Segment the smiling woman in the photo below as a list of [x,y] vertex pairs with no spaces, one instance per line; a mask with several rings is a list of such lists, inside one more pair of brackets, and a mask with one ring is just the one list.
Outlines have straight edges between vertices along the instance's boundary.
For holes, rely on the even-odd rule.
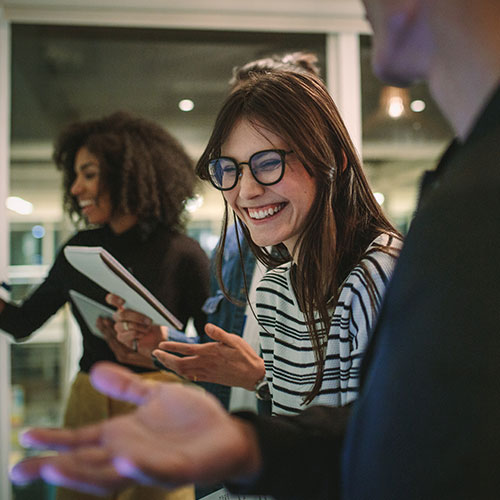
[[[100,119],[74,123],[63,129],[56,142],[54,159],[63,176],[66,209],[76,223],[85,226],[64,245],[101,246],[110,252],[184,324],[191,318],[200,334],[205,323],[201,307],[208,294],[208,257],[197,243],[183,233],[183,214],[185,201],[192,196],[195,180],[194,167],[181,145],[166,131],[154,122],[121,111]],[[134,407],[116,402],[94,390],[90,385],[88,374],[94,363],[103,360],[113,361],[129,367],[146,379],[177,381],[176,375],[157,372],[151,359],[138,353],[133,342],[127,347],[116,340],[112,322],[101,318],[97,325],[105,339],[93,333],[94,325],[88,325],[72,302],[70,291],[74,290],[104,305],[106,292],[72,267],[65,258],[63,247],[45,280],[20,307],[0,301],[0,328],[11,334],[16,340],[26,338],[67,302],[71,302],[73,312],[82,333],[83,349],[79,372],[71,389],[64,419],[66,427],[76,427],[130,411]],[[127,490],[122,498],[138,500],[189,500],[194,498],[193,488],[189,486],[169,493],[159,489],[140,487]],[[90,498],[60,488],[56,498],[77,500]]]
[[[233,189],[223,191],[225,199],[248,229],[255,244],[264,247],[283,243],[292,256],[299,235],[303,230],[306,216],[311,208],[316,192],[316,185],[313,178],[304,168],[292,150],[289,154],[280,158],[278,173],[274,179],[264,184],[255,173],[250,160],[250,168],[241,170]],[[232,156],[241,161],[250,157],[255,158],[261,150],[276,148],[284,151],[289,149],[288,145],[278,136],[258,124],[254,125],[245,118],[236,123],[222,147],[222,155]],[[287,159],[285,176],[285,158]]]
[[[219,113],[209,142],[197,165],[197,173],[222,192],[226,210],[217,262],[220,288],[229,295],[221,278],[224,245],[230,209],[257,258],[269,269],[257,289],[256,307],[262,360],[240,339],[210,324],[206,328],[207,334],[216,342],[211,345],[185,345],[164,341],[154,353],[167,366],[191,378],[256,390],[257,397],[271,399],[273,413],[298,413],[311,403],[343,406],[353,401],[358,392],[360,363],[401,246],[401,237],[382,212],[369,186],[350,138],[334,103],[320,79],[311,74],[278,71],[252,76],[228,97]],[[230,365],[226,359],[236,359],[235,350],[240,353],[238,365]],[[180,360],[165,350],[187,355]]]
[[76,176],[70,190],[72,196],[77,199],[82,214],[90,224],[103,224],[109,221],[111,226],[112,207],[109,194],[107,191],[99,193],[100,177],[100,171],[99,162],[96,156],[91,153],[84,145],[76,152],[74,169]]

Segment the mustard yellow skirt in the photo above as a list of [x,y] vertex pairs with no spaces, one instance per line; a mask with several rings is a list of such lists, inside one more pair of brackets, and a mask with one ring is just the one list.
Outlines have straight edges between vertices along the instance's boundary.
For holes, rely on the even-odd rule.
[[[133,404],[113,399],[98,392],[92,387],[88,374],[79,371],[71,388],[64,419],[64,427],[76,428],[130,412],[137,407]],[[194,487],[190,485],[170,491],[158,488],[142,486],[134,486],[114,495],[106,497],[90,495],[63,488],[57,488],[56,500],[94,500],[98,499],[113,500],[194,500]],[[173,374],[158,371],[142,373],[140,376],[160,382],[180,382],[179,378]]]

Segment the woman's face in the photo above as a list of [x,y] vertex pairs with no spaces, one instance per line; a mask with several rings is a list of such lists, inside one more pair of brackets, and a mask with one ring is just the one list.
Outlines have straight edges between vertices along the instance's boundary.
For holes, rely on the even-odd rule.
[[[293,152],[286,155],[286,164],[283,179],[276,184],[268,186],[260,185],[254,178],[247,165],[242,165],[242,174],[237,184],[233,189],[223,192],[225,199],[249,229],[253,242],[262,247],[284,243],[291,255],[297,239],[304,229],[305,221],[316,194],[316,183]],[[287,151],[291,149],[281,138],[265,129],[251,124],[246,120],[240,120],[233,128],[228,138],[222,146],[221,155],[234,158],[238,162],[247,162],[254,153],[270,149],[281,149]]]
[[99,192],[100,169],[98,159],[84,146],[77,151],[75,156],[74,169],[76,177],[70,189],[71,194],[76,198],[83,216],[87,219],[89,223],[102,225],[110,222],[112,217],[112,206],[110,196],[107,191]]

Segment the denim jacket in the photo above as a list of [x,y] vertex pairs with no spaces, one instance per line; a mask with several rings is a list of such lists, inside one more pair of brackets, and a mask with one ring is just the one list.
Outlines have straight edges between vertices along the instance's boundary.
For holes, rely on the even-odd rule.
[[[247,300],[238,244],[236,237],[236,230],[234,225],[228,228],[223,257],[222,278],[231,296],[244,305],[240,306],[229,301],[220,289],[216,275],[216,249],[211,256],[210,283],[210,295],[203,304],[202,309],[207,316],[207,322],[215,324],[229,333],[233,333],[241,336],[245,322],[245,313]],[[239,238],[247,284],[250,288],[256,260],[246,240],[240,230]],[[182,332],[169,328],[169,340],[188,343],[204,343],[212,340],[206,335],[188,337]]]
[[[244,305],[240,306],[229,301],[223,294],[217,281],[215,270],[215,251],[212,256],[211,269],[210,297],[205,302],[202,308],[207,315],[207,322],[215,324],[229,333],[233,333],[241,336],[245,321],[246,298],[245,287],[235,226],[228,228],[224,250],[222,269],[222,279],[231,296]],[[248,287],[250,287],[256,260],[249,246],[241,232],[239,235],[242,258]],[[199,383],[218,398],[225,407],[229,407],[230,387],[209,383]],[[208,336],[204,335],[199,339],[203,342],[212,341]]]
[[[205,302],[202,308],[207,315],[207,321],[216,325],[227,331],[241,336],[245,319],[245,305],[241,306],[232,303],[224,296],[217,281],[215,270],[215,252],[212,258],[211,268],[210,296]],[[247,299],[245,289],[245,285],[235,229],[232,225],[228,231],[224,249],[222,269],[222,279],[231,296],[241,303],[246,305]],[[255,258],[243,236],[240,233],[240,245],[247,286],[250,287],[256,262]],[[210,339],[202,339],[203,342]]]

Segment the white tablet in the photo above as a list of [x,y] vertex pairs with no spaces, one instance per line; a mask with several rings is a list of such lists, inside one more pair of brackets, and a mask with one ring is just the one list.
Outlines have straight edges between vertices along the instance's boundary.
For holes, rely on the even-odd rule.
[[96,324],[98,317],[111,318],[115,311],[88,297],[74,290],[70,290],[69,293],[73,302],[81,314],[91,332],[98,337],[103,339],[105,338],[101,331],[97,328]]

